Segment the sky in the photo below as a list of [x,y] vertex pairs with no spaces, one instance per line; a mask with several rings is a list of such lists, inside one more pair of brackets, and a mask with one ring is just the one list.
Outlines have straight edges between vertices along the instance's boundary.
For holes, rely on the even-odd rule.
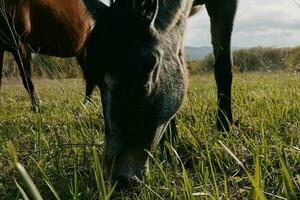
[[[300,44],[300,0],[240,0],[235,22],[232,45],[239,47],[268,46],[276,47],[299,46]],[[209,46],[211,42],[210,35],[210,29],[209,18],[205,9],[189,19],[185,36],[185,45],[197,47],[204,46]],[[109,0],[104,0],[102,1],[106,2]]]

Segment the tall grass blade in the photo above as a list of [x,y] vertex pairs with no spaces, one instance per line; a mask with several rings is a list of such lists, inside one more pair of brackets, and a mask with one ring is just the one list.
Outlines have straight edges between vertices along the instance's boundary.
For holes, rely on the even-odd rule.
[[18,183],[14,177],[14,181],[23,198],[25,199],[23,200],[30,200],[29,197],[28,197],[23,189]]
[[37,200],[41,200],[43,199],[40,194],[37,188],[28,174],[25,169],[20,163],[16,163],[15,169],[16,169],[22,178],[28,190],[31,195],[32,199]]
[[94,170],[96,178],[97,187],[99,194],[99,199],[100,199],[104,200],[106,196],[105,182],[104,180],[103,173],[100,160],[99,157],[98,152],[96,148],[97,147],[93,147],[93,156],[94,160],[93,162],[94,166]]
[[116,182],[111,188],[110,185],[107,189],[105,182],[103,174],[103,171],[101,166],[102,164],[100,161],[100,159],[96,147],[93,147],[93,155],[94,161],[93,163],[94,167],[94,171],[96,179],[97,187],[99,195],[99,200],[109,200],[111,197],[114,191],[117,184]]
[[223,141],[219,141],[219,142],[223,147],[236,161],[242,168],[246,173],[250,182],[252,185],[258,198],[258,199],[262,200],[266,200],[266,198],[263,191],[262,190],[259,185],[260,184],[255,181],[255,180],[250,174],[242,163],[234,154],[226,145],[221,142]]
[[18,157],[17,156],[16,151],[12,143],[8,142],[7,145],[7,152],[11,162],[14,167],[18,161]]
[[134,176],[133,179],[134,180],[138,183],[144,185],[150,192],[156,196],[156,199],[165,200],[155,192],[151,187],[146,184],[136,176]]
[[195,199],[193,193],[193,188],[191,184],[186,170],[184,166],[182,165],[183,180],[184,184],[185,194],[186,192],[187,198],[189,200],[193,200]]
[[45,182],[51,191],[54,196],[56,200],[60,200],[60,198],[58,194],[55,189],[50,180],[44,171],[41,167],[36,161],[36,160],[31,157],[31,158],[37,166],[39,170],[42,175]]
[[228,182],[227,177],[224,173],[224,192],[225,200],[229,200],[228,184]]
[[296,194],[294,185],[292,177],[282,157],[280,155],[279,159],[280,161],[281,171],[283,175],[283,177],[286,189],[286,196],[291,198],[292,199],[296,198]]
[[163,170],[161,163],[160,165],[159,162],[154,158],[155,157],[151,154],[152,153],[147,150],[145,150],[148,154],[154,161],[160,172],[163,176],[164,180],[164,182],[166,182],[169,186],[170,182],[167,177],[167,176]]
[[[254,180],[255,182],[259,187],[260,188],[262,189],[263,187],[261,179],[261,170],[259,158],[259,152],[257,149],[255,157],[255,165]],[[253,192],[253,199],[255,200],[259,199],[259,195],[258,197],[256,192]]]
[[195,199],[193,193],[193,188],[191,184],[189,179],[188,174],[180,157],[177,152],[170,144],[166,144],[168,148],[172,150],[180,162],[181,163],[183,178],[183,184],[185,191],[187,199],[192,200],[194,200]]
[[12,143],[8,143],[7,146],[8,154],[16,171],[17,171],[23,180],[26,187],[31,195],[32,199],[35,200],[42,200],[42,198],[37,188],[28,174],[25,169],[18,161],[17,155],[14,146],[13,147]]
[[219,191],[215,175],[215,170],[212,163],[209,149],[208,148],[207,140],[206,139],[205,145],[208,158],[210,167],[210,170],[213,178],[214,188],[217,199],[220,199],[219,192],[217,191]]
[[78,200],[79,194],[79,190],[78,186],[79,188],[78,177],[77,167],[75,164],[74,169],[74,184],[73,188],[74,186],[73,191],[73,200]]

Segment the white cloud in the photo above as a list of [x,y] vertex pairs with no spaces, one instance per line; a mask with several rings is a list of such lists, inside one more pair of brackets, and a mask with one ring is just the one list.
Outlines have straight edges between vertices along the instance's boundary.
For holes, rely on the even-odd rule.
[[[300,8],[291,0],[240,0],[240,2],[237,14],[233,36],[233,46],[255,46],[259,45],[266,46],[293,46],[300,45]],[[205,11],[189,20],[186,36],[186,44],[192,46],[199,46],[210,45],[209,20]]]
[[[264,46],[295,46],[300,45],[300,9],[294,1],[299,2],[300,4],[300,0],[240,0],[239,6],[236,18],[233,36],[233,45],[236,46],[246,47],[259,45]],[[185,37],[186,45],[193,46],[205,46],[210,45],[210,28],[208,15],[204,9],[203,11],[190,19],[189,19]],[[108,5],[109,0],[101,0]]]

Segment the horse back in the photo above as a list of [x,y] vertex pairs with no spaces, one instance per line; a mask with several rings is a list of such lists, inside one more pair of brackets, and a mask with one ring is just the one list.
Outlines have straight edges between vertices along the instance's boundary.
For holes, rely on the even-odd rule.
[[16,29],[21,39],[25,42],[29,44],[32,49],[38,53],[61,57],[70,57],[78,55],[82,50],[95,22],[91,15],[89,14],[85,5],[82,0],[25,0],[21,1],[11,0],[7,0],[10,7],[9,10],[16,9],[12,12],[15,16]]

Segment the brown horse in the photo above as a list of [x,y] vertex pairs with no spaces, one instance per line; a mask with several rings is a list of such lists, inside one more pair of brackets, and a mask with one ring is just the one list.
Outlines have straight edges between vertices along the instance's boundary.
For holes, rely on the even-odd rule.
[[[97,0],[42,0],[25,0],[21,1],[17,0],[1,0],[0,5],[0,87],[1,85],[3,63],[3,57],[5,50],[13,54],[19,68],[24,86],[28,92],[32,102],[32,106],[34,110],[38,110],[39,104],[39,100],[37,95],[31,78],[32,74],[31,65],[32,58],[30,53],[39,53],[52,56],[63,57],[76,57],[79,64],[84,70],[85,50],[85,45],[94,26],[96,17],[100,12],[108,6]],[[94,85],[87,81],[86,88],[86,97],[90,98]]]

